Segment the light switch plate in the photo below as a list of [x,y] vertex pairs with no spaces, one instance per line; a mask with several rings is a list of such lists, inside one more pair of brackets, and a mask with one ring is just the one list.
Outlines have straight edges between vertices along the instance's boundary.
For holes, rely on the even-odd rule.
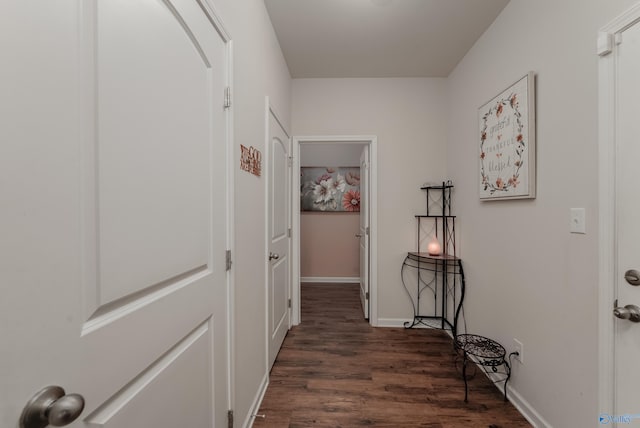
[[571,208],[570,213],[570,232],[580,234],[586,234],[586,229],[585,208]]

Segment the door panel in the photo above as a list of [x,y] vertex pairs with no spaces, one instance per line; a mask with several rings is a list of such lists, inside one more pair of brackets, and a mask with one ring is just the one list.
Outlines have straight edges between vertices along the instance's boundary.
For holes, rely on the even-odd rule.
[[[199,426],[210,426],[210,418],[213,411],[213,395],[209,386],[213,367],[212,355],[213,339],[212,330],[208,322],[201,325],[155,362],[131,382],[112,396],[99,408],[85,419],[90,426],[103,427],[173,426],[180,427],[185,414]],[[149,409],[172,409],[168,412],[160,411],[139,412],[140,408]]]
[[[106,1],[98,3],[97,110],[98,213],[99,229],[99,303],[104,304],[174,278],[207,265],[211,186],[210,139],[210,113],[213,101],[209,62],[185,30],[186,24],[161,1]],[[207,52],[215,51],[215,40],[201,40]],[[139,19],[140,13],[145,15],[143,22]],[[180,168],[181,163],[190,168]]]
[[290,293],[290,239],[288,232],[290,221],[290,175],[289,160],[290,144],[288,136],[270,108],[269,111],[269,205],[268,209],[269,239],[269,253],[278,256],[269,260],[268,302],[269,355],[269,368],[273,365],[290,326],[290,310],[288,304]]
[[[637,165],[640,160],[640,123],[637,118],[640,108],[640,24],[636,24],[622,33],[622,42],[617,49],[617,74],[616,78],[617,118],[616,134],[617,140],[616,169],[617,173],[616,182],[617,249],[616,292],[619,308],[631,304],[640,306],[640,287],[630,285],[624,279],[626,271],[630,269],[640,270],[640,226],[637,221],[640,210],[640,200],[638,196],[638,186]],[[615,339],[616,415],[637,414],[637,386],[640,382],[640,370],[637,365],[640,358],[640,324],[618,319],[615,322]]]
[[[9,353],[1,355],[0,426],[16,426],[21,409],[33,393],[50,384],[84,395],[86,408],[73,427],[158,428],[225,426],[229,403],[228,364],[228,289],[224,255],[227,247],[227,120],[222,101],[226,84],[226,43],[197,0],[115,0],[107,2],[64,0],[50,10],[43,4],[37,14],[24,2],[0,6],[0,13],[33,32],[9,47],[16,100],[38,108],[16,109],[8,132],[15,137],[2,160],[0,183],[20,183],[0,224],[7,239],[0,240],[0,282],[10,285],[0,304],[0,337]],[[46,53],[48,69],[34,77],[28,51]]]
[[359,229],[360,241],[360,295],[363,314],[365,319],[369,318],[369,286],[369,192],[369,146],[364,146],[360,161],[360,225]]
[[279,334],[282,329],[288,330],[287,320],[288,308],[288,291],[286,286],[288,283],[288,261],[285,257],[283,260],[279,260],[273,264],[271,278],[273,286],[269,297],[271,301],[272,311],[270,311],[270,317],[271,339],[277,342]]
[[288,216],[286,211],[288,195],[288,140],[282,135],[274,135],[272,139],[271,152],[272,156],[271,158],[272,174],[271,192],[273,204],[271,206],[271,234],[272,240],[278,240],[286,238],[288,223]]

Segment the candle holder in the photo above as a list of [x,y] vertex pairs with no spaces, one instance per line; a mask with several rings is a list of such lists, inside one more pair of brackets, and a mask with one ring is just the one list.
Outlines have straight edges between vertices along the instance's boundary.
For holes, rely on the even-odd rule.
[[433,238],[429,243],[427,247],[427,251],[429,255],[433,256],[437,256],[441,255],[442,252],[442,248],[437,238]]

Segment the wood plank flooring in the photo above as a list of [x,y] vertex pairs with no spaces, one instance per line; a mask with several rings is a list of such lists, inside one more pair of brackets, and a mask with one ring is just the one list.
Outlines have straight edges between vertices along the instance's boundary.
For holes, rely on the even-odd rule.
[[359,298],[358,284],[302,284],[302,323],[289,331],[271,373],[270,383],[259,411],[265,418],[255,418],[254,427],[286,427],[295,428],[318,427],[429,427],[433,428],[466,427],[512,428],[531,426],[510,403],[505,403],[499,390],[480,372],[469,382],[469,403],[464,403],[464,384],[455,363],[450,336],[441,331],[421,329],[373,328],[363,319]]

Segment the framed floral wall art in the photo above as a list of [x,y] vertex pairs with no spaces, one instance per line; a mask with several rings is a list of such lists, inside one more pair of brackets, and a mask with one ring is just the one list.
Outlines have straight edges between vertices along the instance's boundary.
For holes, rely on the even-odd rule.
[[301,211],[339,212],[360,212],[360,167],[301,167]]
[[534,72],[529,72],[479,109],[479,127],[478,131],[479,155],[479,194],[481,200],[493,200],[535,198],[536,169],[535,164],[536,157],[535,144],[535,97]]

